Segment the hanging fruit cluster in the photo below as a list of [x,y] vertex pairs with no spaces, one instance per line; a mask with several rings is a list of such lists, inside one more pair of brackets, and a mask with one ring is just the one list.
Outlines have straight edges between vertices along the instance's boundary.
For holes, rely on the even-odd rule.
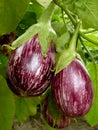
[[[90,109],[92,105],[93,101],[93,87],[91,79],[83,63],[80,58],[79,59],[75,50],[77,38],[79,30],[80,24],[80,22],[78,23],[70,42],[68,48],[64,50],[60,53],[59,58],[56,56],[55,51],[54,38],[55,40],[56,35],[55,31],[52,29],[50,20],[54,9],[54,5],[52,2],[42,17],[40,18],[38,23],[30,27],[28,31],[26,32],[12,43],[12,47],[16,48],[15,49],[11,54],[8,62],[7,71],[7,81],[11,90],[17,95],[23,97],[29,97],[36,96],[40,95],[44,93],[45,94],[47,88],[51,89],[46,95],[43,101],[42,100],[42,104],[41,111],[42,109],[42,114],[46,121],[51,127],[58,128],[62,128],[66,127],[71,124],[71,119],[73,118],[82,116],[86,114]],[[49,17],[45,17],[45,16],[45,15]],[[42,40],[42,36],[43,34],[43,38]]]

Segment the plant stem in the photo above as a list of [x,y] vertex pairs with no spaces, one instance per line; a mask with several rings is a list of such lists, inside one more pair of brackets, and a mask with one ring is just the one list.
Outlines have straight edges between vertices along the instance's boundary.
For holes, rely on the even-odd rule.
[[89,38],[84,34],[81,32],[79,32],[79,35],[83,37],[81,38],[83,38],[88,41],[97,46],[98,46],[98,42],[95,41]]
[[69,49],[74,51],[75,53],[76,43],[79,31],[80,25],[80,20],[77,25],[76,29],[72,37],[69,45]]
[[67,28],[64,17],[64,11],[62,9],[62,16],[65,28]]
[[[80,36],[79,38],[81,42],[81,43],[86,51],[90,57],[93,63],[94,68],[95,72],[95,76],[96,80],[95,79],[96,83],[96,91],[97,89],[98,77],[97,73],[97,69],[95,61],[92,55],[85,45],[84,44]],[[95,95],[97,95],[97,90],[96,93]]]
[[76,22],[72,15],[71,15],[69,11],[65,6],[62,1],[63,0],[54,0],[55,4],[57,4],[61,9],[65,11],[65,12],[68,16],[72,22],[74,26],[76,26]]
[[[73,16],[72,16],[70,12],[65,6],[62,1],[63,0],[53,0],[55,3],[56,4],[63,10],[64,10],[66,14],[67,14],[69,18],[72,22],[74,26],[75,28],[77,23],[76,21]],[[79,31],[79,35],[81,36],[88,41],[97,46],[98,46],[98,42],[95,41],[87,37],[86,35]]]
[[[81,36],[86,40],[92,43],[97,46],[98,46],[98,42],[95,41],[87,37],[86,35],[79,31],[79,35]],[[72,22],[74,26],[76,26],[76,22],[72,15],[71,14],[68,9],[64,9],[65,13],[68,15]],[[63,8],[64,8],[64,7],[63,6]]]
[[91,59],[95,66],[95,63],[96,65],[94,58],[93,57],[87,48],[84,44],[80,36],[79,38],[81,43],[84,48],[87,52],[91,58]]
[[92,33],[98,31],[97,29],[92,29],[94,30],[90,30],[83,33],[86,34]]
[[39,19],[38,23],[39,22],[43,22],[47,23],[51,21],[52,15],[55,8],[55,6],[54,2],[51,2],[50,4],[44,12]]
[[71,14],[69,10],[68,9],[63,7],[65,12],[68,16],[72,22],[75,27],[77,24],[76,20],[74,18]]

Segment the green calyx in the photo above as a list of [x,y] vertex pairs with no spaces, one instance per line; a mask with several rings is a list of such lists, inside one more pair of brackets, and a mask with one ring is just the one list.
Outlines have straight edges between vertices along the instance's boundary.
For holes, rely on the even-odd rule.
[[69,47],[61,52],[56,63],[55,71],[55,75],[58,73],[73,61],[76,57],[76,49],[75,51],[76,47],[76,43],[77,39],[80,26],[80,21],[79,21],[76,27],[76,29],[73,35],[69,44]]
[[12,43],[12,47],[15,48],[16,48],[27,41],[31,38],[36,34],[38,34],[39,39],[42,50],[42,55],[45,56],[51,42],[52,40],[53,42],[56,36],[56,33],[55,32],[51,26],[51,20],[55,7],[55,5],[52,1],[50,4],[45,11],[44,11],[37,24],[35,24],[30,27],[29,28],[26,32],[19,37]]
[[2,54],[9,55],[14,51],[14,48],[9,45],[5,44],[1,46],[0,47],[0,51],[4,53]]

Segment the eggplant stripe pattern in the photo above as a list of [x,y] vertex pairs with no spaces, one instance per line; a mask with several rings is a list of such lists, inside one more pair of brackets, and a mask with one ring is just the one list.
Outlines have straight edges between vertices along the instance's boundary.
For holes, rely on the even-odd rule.
[[14,93],[20,96],[34,96],[39,95],[44,92],[47,88],[53,76],[53,72],[50,70],[53,69],[55,62],[54,47],[52,42],[51,42],[48,50],[46,54],[46,57],[43,57],[42,55],[40,43],[38,38],[38,34],[35,35],[35,36],[25,43],[23,44],[14,51],[11,55],[9,59],[8,65],[7,68],[7,81],[9,85],[9,86]]
[[[52,115],[50,108],[49,110],[50,106],[49,108],[50,104],[49,106],[50,100],[48,99],[51,99],[47,96],[43,102],[42,105],[42,114],[46,121],[51,127],[56,128],[60,128],[58,129],[64,128],[70,125],[71,121],[71,119],[64,114],[59,111],[58,107],[55,107],[51,106],[52,108],[53,111],[54,109],[54,112],[58,112],[54,115],[56,116]],[[52,102],[52,105],[56,104],[55,103],[53,99],[53,97],[51,98]]]
[[93,86],[90,77],[83,64],[77,59],[75,59],[66,67],[62,70],[53,78],[52,83],[52,89],[55,100],[58,106],[64,114],[65,113],[67,116],[72,117],[77,117],[85,115],[90,109],[92,105],[93,101]]

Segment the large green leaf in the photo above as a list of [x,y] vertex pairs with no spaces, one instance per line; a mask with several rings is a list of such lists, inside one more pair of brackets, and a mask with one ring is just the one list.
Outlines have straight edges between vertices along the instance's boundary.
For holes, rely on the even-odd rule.
[[90,111],[85,117],[90,125],[93,126],[97,124],[98,124],[98,66],[97,64],[95,68],[93,65],[94,64],[89,64],[87,67],[92,79],[94,87],[94,102],[92,107]]
[[1,76],[6,77],[6,69],[7,61],[7,57],[0,53],[0,75],[3,75]]
[[[85,45],[89,47],[90,50],[98,50],[98,46],[97,46],[86,40],[85,41]],[[97,42],[98,40],[98,33],[97,35],[98,32],[94,32],[96,33],[88,34],[87,37],[91,39],[92,39],[92,40]]]
[[27,120],[28,117],[32,115],[35,115],[37,112],[37,105],[40,104],[39,98],[38,97],[28,98],[23,98],[19,97],[17,98],[16,99],[16,116],[19,122],[25,122],[23,121]]
[[17,118],[19,122],[24,122],[28,117],[30,113],[29,112],[28,107],[23,98],[17,98],[16,101],[16,109],[15,113],[16,117]]
[[[98,0],[73,0],[70,4],[68,3],[71,8],[71,11],[78,15],[79,17],[82,21],[84,28],[97,28],[98,30]],[[70,0],[65,0],[68,1]]]
[[17,35],[19,36],[26,31],[26,29],[32,25],[33,24],[35,24],[41,15],[44,9],[45,8],[38,3],[33,1],[32,0],[32,4],[29,4],[29,5],[26,12],[21,21],[18,25],[17,30]]
[[13,119],[15,110],[14,99],[11,92],[8,87],[4,78],[0,75],[0,129],[3,130],[12,130]]
[[28,107],[28,108],[32,115],[35,115],[37,112],[37,105],[40,104],[40,97],[36,96],[38,97],[26,98],[24,99]]
[[42,6],[47,7],[50,3],[52,0],[37,0],[37,2],[39,2]]
[[4,0],[0,0],[0,35],[6,34],[12,31],[14,31],[14,30],[17,26],[19,22],[23,16],[26,10],[29,3],[29,0],[10,0],[6,1]]

